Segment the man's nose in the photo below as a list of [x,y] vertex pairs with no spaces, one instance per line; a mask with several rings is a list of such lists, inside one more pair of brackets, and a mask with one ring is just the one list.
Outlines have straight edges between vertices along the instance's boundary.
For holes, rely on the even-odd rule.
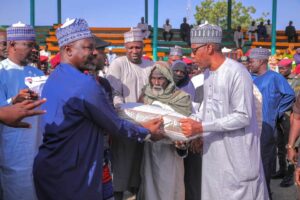
[[159,85],[159,80],[157,79],[155,79],[154,82],[155,85]]
[[133,50],[133,53],[138,53],[138,51],[135,47]]

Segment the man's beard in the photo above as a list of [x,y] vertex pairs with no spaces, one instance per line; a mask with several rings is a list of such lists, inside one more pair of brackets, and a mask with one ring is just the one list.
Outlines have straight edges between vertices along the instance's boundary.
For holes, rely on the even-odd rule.
[[152,92],[155,97],[156,97],[160,96],[164,94],[164,90],[163,87],[159,86],[153,86],[152,88]]

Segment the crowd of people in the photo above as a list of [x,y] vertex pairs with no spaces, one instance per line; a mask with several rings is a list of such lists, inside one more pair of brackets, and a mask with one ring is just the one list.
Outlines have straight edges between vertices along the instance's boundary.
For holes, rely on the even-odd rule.
[[[271,20],[267,20],[266,25],[262,20],[257,26],[255,21],[252,21],[251,24],[246,31],[242,30],[241,26],[237,26],[234,32],[234,34],[233,38],[237,48],[242,48],[244,45],[245,39],[244,34],[248,34],[248,41],[252,42],[254,37],[254,41],[258,42],[259,41],[266,41],[271,39],[272,33],[272,25],[270,21]],[[293,42],[297,43],[298,41],[298,34],[294,26],[292,21],[290,21],[284,32],[284,35],[287,36],[287,42],[289,43]]]
[[[222,28],[206,23],[190,29],[185,18],[182,27],[181,38],[191,45],[191,57],[185,57],[181,46],[175,46],[170,49],[168,60],[155,62],[143,55],[144,39],[150,36],[143,17],[137,28],[133,28],[124,34],[124,43],[126,55],[117,57],[109,48],[111,44],[92,34],[85,19],[68,19],[56,32],[60,52],[53,57],[46,47],[40,51],[35,42],[36,36],[33,27],[20,23],[14,24],[0,33],[0,180],[0,198],[6,200],[22,199],[27,200],[103,199],[120,200],[132,196],[139,200],[174,200],[249,199],[262,200],[273,199],[270,184],[271,178],[282,178],[281,187],[291,187],[294,183],[294,170],[296,183],[300,186],[300,167],[297,167],[297,155],[296,148],[300,130],[300,76],[300,49],[297,49],[292,57],[271,56],[269,50],[264,48],[254,48],[236,60],[226,57],[222,51]],[[124,103],[139,103],[158,106],[168,111],[177,113],[183,116],[177,123],[186,138],[194,138],[187,141],[172,141],[164,134],[165,118],[158,113],[156,118],[140,123],[129,121],[121,117],[118,113]],[[25,81],[46,76],[45,84],[36,91],[29,88]],[[164,37],[172,38],[172,27],[167,19]],[[279,164],[276,172],[276,162],[278,158]]]

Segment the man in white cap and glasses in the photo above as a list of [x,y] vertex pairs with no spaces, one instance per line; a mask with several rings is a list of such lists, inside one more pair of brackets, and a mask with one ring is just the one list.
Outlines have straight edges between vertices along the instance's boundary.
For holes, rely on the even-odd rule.
[[200,66],[206,68],[204,75],[204,98],[198,116],[201,121],[199,122],[188,118],[180,120],[183,133],[192,135],[199,134],[203,135],[203,151],[202,182],[201,199],[205,200],[216,199],[232,199],[236,200],[247,199],[265,200],[269,198],[265,183],[260,153],[260,134],[255,113],[255,105],[253,93],[248,91],[253,91],[253,85],[251,77],[247,70],[239,63],[231,59],[224,56],[221,51],[222,30],[218,26],[207,24],[203,24],[192,29],[191,34],[192,51],[194,55],[194,61]]
[[68,21],[56,30],[56,35],[60,48],[61,58],[61,62],[49,78],[41,95],[49,100],[42,107],[49,111],[43,116],[41,126],[44,135],[44,139],[35,160],[33,172],[37,195],[39,199],[47,199],[64,200],[68,199],[77,200],[90,200],[103,199],[102,186],[103,142],[103,132],[105,131],[113,134],[120,135],[141,141],[143,141],[147,135],[153,139],[158,139],[162,136],[158,134],[153,135],[149,135],[157,132],[158,128],[162,124],[162,119],[156,119],[149,122],[143,123],[144,128],[119,118],[113,108],[108,101],[103,89],[92,76],[86,75],[82,72],[88,69],[88,64],[95,53],[95,41],[86,21],[83,19],[74,19]]
[[[136,102],[141,94],[143,87],[147,84],[149,75],[153,64],[153,62],[142,58],[144,45],[143,42],[143,34],[140,29],[134,28],[124,34],[124,39],[126,51],[126,56],[119,57],[112,62],[108,71],[107,78],[115,91],[114,104],[116,106],[121,103]],[[113,171],[114,175],[113,183],[115,194],[115,199],[118,200],[123,198],[123,192],[128,190],[134,193],[136,193],[140,184],[140,168],[143,152],[143,144],[137,142],[129,139],[121,139],[114,137],[112,143],[112,148],[111,146],[112,153]]]
[[[32,168],[34,157],[36,154],[42,139],[42,135],[38,130],[38,116],[26,118],[25,122],[31,124],[31,129],[18,129],[9,127],[2,124],[0,126],[0,139],[1,143],[0,148],[0,169],[1,189],[3,192],[3,199],[26,199],[30,200],[35,199],[35,195],[34,186],[32,178]],[[7,28],[7,40],[8,58],[0,62],[0,106],[12,105],[28,100],[36,100],[38,96],[35,92],[29,90],[25,83],[25,78],[27,77],[44,76],[43,72],[34,67],[28,65],[28,59],[30,56],[35,44],[35,38],[36,36],[33,27],[19,22]]]
[[281,120],[287,110],[291,109],[293,103],[295,99],[295,95],[293,90],[286,80],[282,75],[271,70],[268,70],[267,65],[270,54],[269,50],[265,48],[255,48],[251,50],[250,57],[250,64],[249,62],[250,70],[253,75],[253,82],[258,88],[262,95],[263,103],[262,109],[263,121],[262,125],[261,142],[261,154],[267,186],[271,199],[270,182],[271,177],[273,170],[273,168],[276,164],[276,123]]

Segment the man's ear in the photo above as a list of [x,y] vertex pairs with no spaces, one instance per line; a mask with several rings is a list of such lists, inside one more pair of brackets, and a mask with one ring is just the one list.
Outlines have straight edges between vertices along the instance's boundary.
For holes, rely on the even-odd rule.
[[13,48],[14,52],[16,50],[15,47],[16,44],[15,41],[8,41],[7,46],[7,51],[9,48]]
[[203,48],[206,48],[208,54],[211,55],[214,53],[214,46],[212,44],[209,44]]
[[71,57],[73,52],[72,51],[72,46],[70,45],[65,45],[63,48],[66,53],[67,56],[70,57]]

